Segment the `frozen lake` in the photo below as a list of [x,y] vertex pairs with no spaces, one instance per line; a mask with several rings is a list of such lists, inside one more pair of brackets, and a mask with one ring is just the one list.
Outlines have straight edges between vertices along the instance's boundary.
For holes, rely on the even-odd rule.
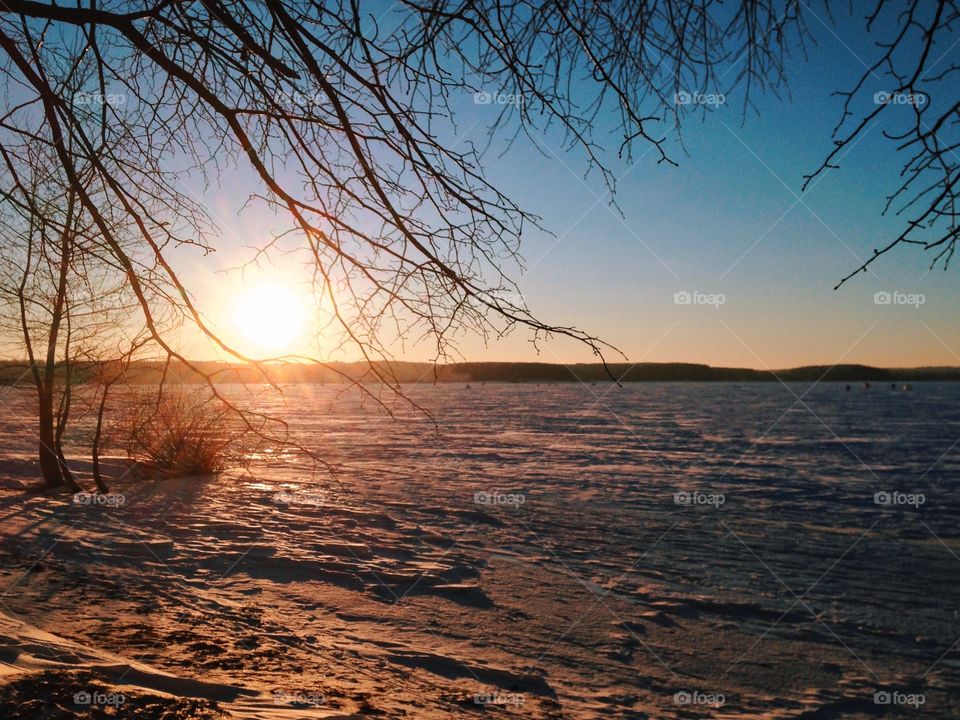
[[[337,482],[309,474],[302,460],[286,456],[255,464],[247,475],[199,483],[124,489],[129,499],[121,509],[56,508],[57,524],[106,522],[121,536],[127,525],[174,548],[161,559],[120,560],[108,543],[89,543],[85,571],[94,578],[85,591],[108,602],[110,588],[135,572],[137,589],[127,601],[152,607],[149,613],[71,617],[70,594],[56,596],[36,578],[12,607],[42,626],[70,627],[93,643],[177,672],[270,691],[319,692],[330,698],[325,710],[348,709],[354,691],[391,716],[441,717],[499,712],[535,717],[887,717],[960,716],[960,500],[955,489],[960,456],[960,385],[914,383],[911,389],[841,384],[607,384],[407,386],[404,392],[432,414],[437,426],[402,404],[395,420],[341,387],[290,386],[283,401],[262,397],[257,406],[285,414],[298,438],[337,466]],[[8,519],[4,545],[7,558],[26,556],[59,527],[49,523],[32,535]],[[184,640],[177,598],[212,605],[215,619],[190,626],[217,651]],[[23,456],[25,414],[14,411],[2,418],[6,457]],[[233,643],[252,633],[259,637],[253,655]],[[259,612],[255,628],[236,610],[249,604]],[[62,561],[69,567],[72,550],[64,543]]]

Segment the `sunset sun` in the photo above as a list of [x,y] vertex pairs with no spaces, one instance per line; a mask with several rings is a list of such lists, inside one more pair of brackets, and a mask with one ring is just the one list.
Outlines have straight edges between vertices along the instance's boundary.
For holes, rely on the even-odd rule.
[[271,350],[282,350],[294,343],[302,334],[304,323],[304,310],[302,302],[288,289],[277,285],[264,285],[249,290],[242,295],[236,305],[234,313],[235,323],[249,341],[261,348]]

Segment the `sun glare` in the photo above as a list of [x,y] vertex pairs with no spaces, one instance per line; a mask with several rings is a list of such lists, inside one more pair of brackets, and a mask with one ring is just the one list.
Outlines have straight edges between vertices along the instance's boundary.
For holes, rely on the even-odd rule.
[[276,285],[264,285],[249,290],[237,302],[234,315],[236,325],[251,342],[264,349],[275,350],[286,349],[302,335],[305,314],[302,302],[289,289]]

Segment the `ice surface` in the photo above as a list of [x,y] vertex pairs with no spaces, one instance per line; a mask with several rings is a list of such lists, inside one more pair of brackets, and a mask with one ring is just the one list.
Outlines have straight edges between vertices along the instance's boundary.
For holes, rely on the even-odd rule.
[[[503,385],[407,387],[412,397],[433,412],[439,428],[403,406],[396,421],[340,388],[302,386],[260,407],[285,413],[301,438],[338,466],[337,483],[292,456],[259,461],[248,475],[147,484],[115,483],[127,500],[121,507],[78,506],[64,498],[24,497],[17,484],[34,476],[26,396],[15,393],[0,421],[0,473],[10,489],[0,496],[3,573],[0,655],[9,682],[50,682],[66,708],[82,682],[169,699],[197,698],[237,717],[460,716],[718,718],[960,717],[960,500],[955,489],[960,460],[960,385],[914,383],[911,391],[779,384]],[[49,680],[51,670],[74,673],[72,684]],[[893,503],[877,505],[876,493],[887,493]],[[903,702],[874,701],[878,691]],[[923,695],[919,712],[905,700]],[[104,668],[130,668],[123,677]]]

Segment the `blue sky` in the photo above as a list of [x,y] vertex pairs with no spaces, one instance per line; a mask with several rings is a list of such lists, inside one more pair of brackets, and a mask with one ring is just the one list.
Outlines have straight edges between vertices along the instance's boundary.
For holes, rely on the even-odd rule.
[[[757,113],[741,114],[742,96],[734,91],[716,111],[688,117],[682,131],[686,154],[667,125],[668,147],[679,168],[656,163],[656,153],[639,148],[634,164],[616,160],[617,138],[612,135],[608,148],[614,174],[620,177],[614,209],[598,173],[584,178],[587,163],[581,151],[564,152],[562,136],[546,132],[534,142],[521,138],[500,158],[501,144],[486,155],[486,174],[524,207],[540,216],[553,235],[532,230],[522,238],[527,271],[514,273],[531,309],[547,322],[579,326],[619,347],[631,361],[683,361],[766,368],[855,361],[883,366],[960,364],[960,326],[957,322],[958,294],[955,269],[927,271],[931,256],[911,247],[891,253],[839,290],[832,286],[902,228],[898,217],[881,217],[885,196],[896,188],[901,162],[881,133],[903,108],[888,108],[880,125],[873,128],[843,157],[840,170],[832,171],[804,195],[801,177],[817,167],[831,147],[831,132],[840,114],[841,100],[831,94],[854,84],[874,55],[859,18],[843,18],[830,30],[810,15],[817,44],[809,49],[809,60],[790,61],[790,97],[756,96]],[[557,340],[535,351],[526,332],[518,330],[508,338],[488,344],[468,335],[460,340],[461,353],[470,360],[590,361],[591,353],[571,341]],[[226,191],[211,191],[207,196],[223,225],[228,246],[237,246],[251,227],[250,217],[236,216],[238,197]],[[498,110],[465,97],[457,112],[463,139],[483,143],[486,124]],[[229,297],[239,282],[209,272],[233,264],[235,256],[227,252],[217,262],[194,268],[196,280]],[[876,292],[922,295],[923,304],[875,304]],[[723,296],[723,305],[674,303],[676,293]],[[431,359],[431,346],[407,348],[404,359]],[[960,62],[960,49],[953,47],[941,62]],[[886,89],[880,80],[869,92]]]

